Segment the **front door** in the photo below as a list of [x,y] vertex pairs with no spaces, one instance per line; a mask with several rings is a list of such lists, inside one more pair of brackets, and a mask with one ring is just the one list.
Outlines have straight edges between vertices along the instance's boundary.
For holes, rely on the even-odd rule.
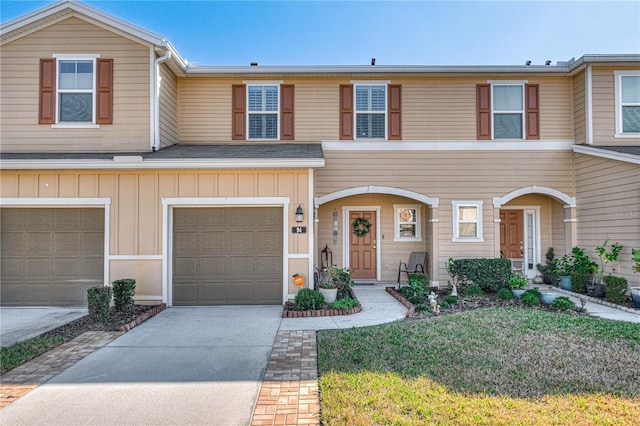
[[[349,267],[351,270],[351,277],[354,279],[376,279],[377,275],[376,234],[376,211],[349,211],[349,226],[348,230],[350,234],[349,243]],[[366,219],[369,223],[368,232],[364,235],[358,235],[354,230],[354,222],[359,218]],[[364,226],[360,225],[359,229],[364,230]]]
[[523,210],[500,210],[500,250],[504,257],[510,259],[523,259],[524,255],[524,233]]

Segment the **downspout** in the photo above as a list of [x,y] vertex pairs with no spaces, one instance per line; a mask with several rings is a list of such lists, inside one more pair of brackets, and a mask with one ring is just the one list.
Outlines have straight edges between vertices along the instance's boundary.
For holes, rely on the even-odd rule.
[[165,55],[154,60],[155,77],[154,110],[154,142],[152,147],[153,151],[158,151],[160,148],[160,99],[159,101],[160,93],[160,64],[167,61],[171,58],[171,51],[167,48]]

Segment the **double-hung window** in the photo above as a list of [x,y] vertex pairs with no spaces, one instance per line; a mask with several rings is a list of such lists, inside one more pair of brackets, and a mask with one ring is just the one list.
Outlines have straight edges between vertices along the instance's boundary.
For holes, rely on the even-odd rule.
[[386,108],[387,104],[386,97],[386,85],[382,84],[355,84],[355,118],[356,138],[386,139]]
[[453,221],[454,225],[453,236],[453,242],[483,242],[482,217],[482,201],[452,201],[453,209]]
[[58,94],[57,123],[94,123],[95,99],[95,59],[58,59],[58,68],[57,91]]
[[248,85],[247,89],[248,103],[248,131],[249,139],[279,139],[279,134],[278,124],[279,120],[279,85]]
[[492,106],[494,139],[520,139],[524,138],[524,85],[520,84],[515,85],[507,84],[494,84],[492,87]]
[[640,71],[616,71],[614,74],[615,78],[616,102],[616,136],[630,136],[637,137],[640,132]]
[[394,205],[395,219],[395,230],[394,241],[421,241],[421,218],[421,205]]

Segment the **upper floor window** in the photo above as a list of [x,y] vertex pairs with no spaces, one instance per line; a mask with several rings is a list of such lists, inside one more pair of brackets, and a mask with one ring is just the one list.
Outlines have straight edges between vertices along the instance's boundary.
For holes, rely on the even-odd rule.
[[356,138],[373,138],[382,139],[386,138],[386,85],[363,85],[355,85],[355,105],[356,115],[355,119],[356,133]]
[[394,241],[421,241],[421,222],[420,218],[421,214],[421,209],[420,205],[394,205],[395,219],[395,230]]
[[476,101],[477,105],[477,138],[481,140],[504,139],[539,139],[539,84],[529,84],[525,81],[489,81],[488,84],[478,84]]
[[278,124],[279,102],[279,86],[275,85],[248,85],[248,131],[249,139],[278,139]]
[[483,242],[482,215],[482,211],[483,201],[452,201],[453,209],[453,220],[454,226],[452,242]]
[[616,91],[615,95],[616,99],[616,136],[630,136],[637,137],[640,132],[640,71],[616,71],[615,74]]
[[95,79],[94,74],[94,60],[65,60],[59,59],[58,64],[58,118],[57,122],[61,123],[68,122],[86,122],[93,123]]

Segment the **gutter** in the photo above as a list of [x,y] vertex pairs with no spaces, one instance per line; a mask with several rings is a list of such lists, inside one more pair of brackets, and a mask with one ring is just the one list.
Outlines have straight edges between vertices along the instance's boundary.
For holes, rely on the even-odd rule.
[[169,60],[172,55],[171,51],[165,44],[166,54],[154,60],[154,71],[155,69],[154,80],[155,89],[154,96],[154,140],[152,150],[156,151],[160,149],[160,99],[159,101],[160,93],[160,84],[161,80],[160,75],[160,64]]

